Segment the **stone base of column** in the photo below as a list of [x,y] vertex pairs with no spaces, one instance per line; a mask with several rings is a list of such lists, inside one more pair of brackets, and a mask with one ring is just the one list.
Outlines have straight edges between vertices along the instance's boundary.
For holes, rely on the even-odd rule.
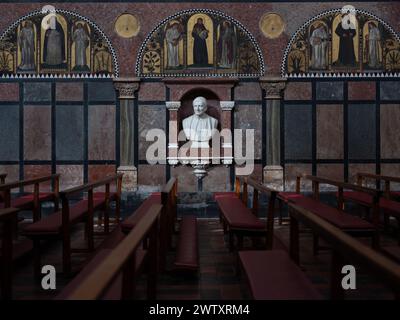
[[137,190],[138,186],[137,168],[134,166],[119,166],[117,170],[118,173],[123,173],[122,190],[122,191],[127,192],[133,192]]
[[263,168],[263,177],[264,183],[267,187],[281,191],[283,191],[284,183],[284,178],[283,167],[278,165],[268,165]]

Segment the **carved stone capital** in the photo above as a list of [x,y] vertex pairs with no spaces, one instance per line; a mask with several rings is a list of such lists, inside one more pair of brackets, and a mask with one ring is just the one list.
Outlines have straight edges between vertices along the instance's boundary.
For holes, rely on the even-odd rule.
[[181,101],[166,101],[166,108],[170,111],[178,111],[181,106]]
[[220,106],[223,112],[224,111],[232,111],[233,107],[234,109],[235,102],[233,101],[220,101]]
[[139,88],[139,84],[140,80],[139,78],[118,78],[114,79],[114,86],[116,90],[117,90],[119,95],[119,99],[132,99],[136,98],[135,93]]
[[265,99],[282,99],[283,97],[283,91],[285,88],[287,79],[286,78],[274,77],[262,77],[264,78],[260,78],[260,85],[262,89],[266,91]]

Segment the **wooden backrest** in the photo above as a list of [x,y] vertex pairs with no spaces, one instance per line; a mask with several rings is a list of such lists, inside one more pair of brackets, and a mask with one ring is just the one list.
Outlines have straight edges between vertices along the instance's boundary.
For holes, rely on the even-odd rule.
[[1,284],[0,288],[2,299],[8,300],[12,298],[12,272],[13,242],[15,227],[14,229],[14,224],[17,217],[18,209],[12,208],[8,208],[4,209],[0,209],[0,224],[2,224],[1,245],[1,257],[0,280]]
[[149,258],[149,268],[157,268],[157,240],[159,219],[162,209],[162,205],[152,205],[146,214],[139,222],[120,243],[98,266],[66,299],[69,300],[91,300],[100,299],[106,290],[112,283],[115,278],[122,272],[123,278],[122,297],[127,298],[131,297],[133,292],[132,283],[133,285],[133,276],[132,272],[135,268],[135,256],[136,250],[140,245],[145,237],[150,233]]
[[[80,193],[87,192],[88,196],[88,210],[89,214],[93,214],[93,203],[94,199],[93,197],[94,189],[103,186],[105,187],[105,201],[107,205],[110,197],[110,183],[117,183],[117,197],[120,197],[122,189],[122,182],[123,174],[119,173],[114,175],[98,180],[94,182],[71,188],[59,192],[62,203],[62,217],[63,227],[68,228],[69,222],[69,201],[75,194]],[[68,232],[68,230],[65,231]]]
[[328,178],[309,175],[302,175],[298,177],[299,181],[301,178],[306,179],[311,181],[312,183],[313,198],[319,201],[320,197],[320,184],[326,184],[337,187],[337,205],[338,209],[343,210],[344,208],[344,196],[343,194],[344,190],[350,190],[365,193],[371,196],[373,200],[371,204],[372,211],[372,218],[374,225],[378,226],[379,222],[379,200],[382,194],[380,190],[364,187],[360,185],[356,184],[352,184],[331,179]]
[[[273,242],[273,229],[275,208],[275,204],[278,192],[278,191],[267,187],[250,176],[236,176],[235,185],[235,192],[242,201],[247,207],[248,203],[248,186],[253,187],[252,211],[254,215],[258,216],[259,204],[259,194],[261,193],[267,195],[269,198],[267,213],[266,217],[267,219],[267,234],[266,243],[267,249],[271,249]],[[239,192],[242,190],[242,193]]]
[[56,201],[58,203],[59,193],[59,182],[60,174],[52,174],[52,175],[40,177],[32,179],[28,179],[19,181],[15,181],[6,183],[0,185],[0,192],[3,192],[5,207],[10,207],[11,197],[11,190],[17,188],[22,188],[26,186],[33,185],[35,190],[33,192],[34,196],[34,200],[35,206],[38,206],[39,200],[40,184],[46,182],[51,181],[53,186],[53,190]]
[[267,221],[267,228],[266,249],[272,249],[273,243],[273,235],[274,229],[273,231],[275,208],[275,204],[277,196],[279,191],[269,188],[257,181],[251,177],[247,177],[247,184],[253,188],[253,206],[252,208],[253,214],[257,215],[258,211],[258,205],[259,193],[265,194],[269,197],[267,213],[266,215]]
[[5,182],[5,180],[7,176],[7,174],[0,174],[0,184],[4,184]]
[[[347,262],[360,264],[364,268],[369,269],[376,277],[380,278],[383,282],[394,290],[396,294],[400,294],[400,264],[396,263],[377,251],[362,243],[358,240],[342,231],[338,228],[307,210],[290,202],[289,205],[289,210],[291,221],[291,236],[296,233],[292,229],[297,226],[299,221],[312,229],[314,233],[323,238],[333,249],[334,260]],[[335,282],[331,284],[331,290],[333,295],[343,294],[341,287],[340,283]],[[341,271],[343,264],[339,264],[332,266],[337,269],[332,271],[342,278]],[[296,257],[292,247],[293,243],[291,238],[291,254],[295,261],[298,262],[298,256]],[[297,223],[292,223],[294,218]],[[298,248],[298,244],[294,243]],[[336,279],[339,277],[332,277]]]
[[369,179],[370,180],[374,180],[379,183],[381,181],[383,181],[385,185],[384,190],[384,196],[388,198],[390,198],[391,197],[390,192],[391,182],[393,182],[400,183],[400,177],[388,176],[383,175],[379,175],[368,173],[366,173],[360,172],[356,174],[357,180],[357,184],[361,186],[362,186],[365,181]]

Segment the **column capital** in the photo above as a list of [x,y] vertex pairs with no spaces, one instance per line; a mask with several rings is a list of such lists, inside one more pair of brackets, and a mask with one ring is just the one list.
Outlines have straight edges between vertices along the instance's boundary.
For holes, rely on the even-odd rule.
[[170,111],[178,111],[181,106],[181,101],[166,101],[166,108]]
[[266,91],[265,99],[282,99],[283,97],[283,90],[285,89],[287,78],[275,77],[263,77],[259,79],[259,80],[261,88]]
[[140,78],[117,78],[113,80],[115,89],[117,90],[119,95],[119,99],[132,99],[136,98],[135,93],[139,88]]
[[223,111],[232,111],[233,107],[234,109],[235,101],[220,101],[220,106]]

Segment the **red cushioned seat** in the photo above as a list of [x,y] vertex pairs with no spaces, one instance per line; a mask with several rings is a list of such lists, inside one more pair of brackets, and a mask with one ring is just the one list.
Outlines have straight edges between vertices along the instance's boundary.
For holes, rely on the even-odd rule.
[[257,300],[309,300],[322,299],[321,295],[314,287],[311,282],[296,264],[290,258],[286,252],[279,250],[258,250],[256,251],[239,251],[239,257],[249,283],[253,298]]
[[387,199],[388,198],[381,198],[380,201],[380,208],[384,210],[384,212],[397,218],[400,218],[400,202]]
[[[62,223],[62,212],[61,210],[42,219],[37,222],[31,224],[24,229],[24,233],[28,236],[32,235],[51,234],[57,234],[61,231]],[[70,207],[69,218],[70,216],[70,223],[73,224],[77,222],[87,213],[88,207],[88,200],[80,200],[79,202]],[[104,200],[94,199],[94,208],[98,208],[103,202]]]
[[[79,284],[93,272],[96,268],[112,251],[111,249],[102,249],[90,260],[73,280],[64,288],[60,294],[56,296],[55,300],[63,300],[75,290]],[[113,282],[112,284],[106,291],[102,298],[104,300],[121,300],[122,278],[122,274],[119,274]],[[136,252],[135,268],[137,272],[142,266],[146,256],[146,251],[142,249],[138,248]]]
[[220,197],[236,197],[238,198],[237,194],[234,192],[216,192],[212,195],[214,196],[214,200],[215,200]]
[[[28,194],[23,196],[12,199],[11,200],[11,207],[20,208],[25,208],[29,206],[33,205],[34,198],[34,194]],[[54,193],[49,192],[51,193],[39,193],[39,202],[43,202],[52,200],[54,197]],[[4,203],[0,203],[0,208],[4,208]]]
[[279,192],[277,196],[278,198],[279,199],[285,202],[286,203],[290,201],[288,200],[304,197],[303,195],[295,192]]
[[192,216],[184,216],[181,222],[179,240],[177,248],[177,253],[175,261],[175,267],[184,269],[188,269],[197,270],[199,266],[198,257],[198,251],[197,228],[197,221],[196,217]]
[[228,223],[230,228],[245,229],[265,229],[266,225],[252,213],[251,209],[247,208],[242,202],[239,198],[229,197],[217,197],[216,201],[220,209]]
[[365,230],[374,229],[374,226],[370,223],[358,217],[349,214],[343,211],[320,202],[316,200],[309,197],[303,197],[293,201],[296,205],[300,206],[312,212],[318,216],[334,225],[339,228],[343,230]]
[[357,191],[344,191],[343,194],[343,198],[346,200],[351,200],[366,206],[370,206],[373,202],[373,196],[370,195],[366,193]]
[[161,204],[161,193],[153,193],[136,209],[134,214],[130,216],[120,224],[123,232],[126,233],[133,229],[140,220],[147,212],[150,207],[154,204]]

